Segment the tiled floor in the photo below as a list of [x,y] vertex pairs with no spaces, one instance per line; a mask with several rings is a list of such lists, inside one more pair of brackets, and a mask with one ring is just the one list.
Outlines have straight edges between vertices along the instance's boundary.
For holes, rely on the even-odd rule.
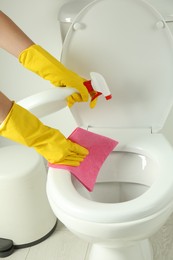
[[[41,243],[37,245],[30,248],[23,249],[17,250],[10,256],[4,259],[11,260],[85,260],[88,248],[88,244],[85,242],[79,239],[65,228],[62,223],[59,222],[56,230],[48,239]],[[154,260],[173,260],[173,214],[165,225],[161,229],[158,233],[154,235],[151,239],[154,251]]]
[[81,260],[85,259],[86,252],[88,247],[87,243],[84,242],[79,239],[70,232],[59,222],[58,221],[58,225],[54,233],[47,239],[41,243],[35,246],[29,248],[16,250],[11,256],[5,258],[5,259],[10,260]]

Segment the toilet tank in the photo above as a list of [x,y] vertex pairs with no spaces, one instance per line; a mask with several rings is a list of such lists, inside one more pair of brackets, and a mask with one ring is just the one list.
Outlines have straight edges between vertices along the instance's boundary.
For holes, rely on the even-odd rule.
[[79,12],[86,6],[90,3],[94,1],[92,0],[77,0],[75,1],[69,2],[63,5],[60,9],[58,16],[58,20],[60,23],[60,29],[62,40],[63,42],[64,40],[66,35],[68,31],[68,30],[73,22],[74,19]]

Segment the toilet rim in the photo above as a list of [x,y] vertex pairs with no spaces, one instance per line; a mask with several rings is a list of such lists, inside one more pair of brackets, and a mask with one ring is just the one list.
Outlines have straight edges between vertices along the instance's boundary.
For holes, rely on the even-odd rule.
[[[88,221],[104,223],[118,223],[130,221],[133,221],[147,217],[160,211],[167,208],[168,204],[172,204],[173,196],[172,192],[173,186],[173,178],[172,174],[173,170],[172,160],[173,152],[172,148],[164,137],[160,134],[145,136],[142,141],[138,139],[130,143],[124,151],[139,152],[137,153],[149,156],[158,163],[160,169],[160,173],[158,178],[148,190],[140,196],[132,200],[121,203],[102,203],[89,200],[83,197],[78,193],[73,184],[71,179],[71,175],[66,170],[49,169],[47,185],[47,191],[49,199],[52,200],[54,205],[65,213],[79,219]],[[166,149],[167,153],[162,153]]]

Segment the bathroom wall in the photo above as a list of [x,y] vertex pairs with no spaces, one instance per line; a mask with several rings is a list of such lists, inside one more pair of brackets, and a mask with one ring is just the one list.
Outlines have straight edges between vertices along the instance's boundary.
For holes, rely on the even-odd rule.
[[[0,0],[0,9],[10,16],[29,37],[36,43],[41,45],[56,57],[59,59],[62,45],[60,36],[59,24],[57,18],[59,9],[61,5],[72,0],[32,0],[28,1],[20,0]],[[0,90],[12,99],[17,101],[27,96],[50,88],[51,87],[50,83],[45,81],[22,67],[18,62],[16,58],[2,50],[0,50]],[[152,4],[161,12],[164,17],[171,19],[171,15],[173,15],[173,0],[146,0]],[[173,144],[173,108],[162,131],[164,132],[169,141]],[[168,24],[173,32],[173,22]]]
[[[172,21],[172,22],[167,23],[169,27],[173,34],[173,1],[171,0],[146,0],[151,4],[162,14],[165,19],[165,20]],[[163,132],[172,145],[173,145],[173,109],[172,109],[161,132]]]

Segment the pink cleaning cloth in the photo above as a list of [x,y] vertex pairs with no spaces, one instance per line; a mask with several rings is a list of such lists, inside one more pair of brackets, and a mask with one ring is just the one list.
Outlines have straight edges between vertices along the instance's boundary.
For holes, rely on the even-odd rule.
[[72,141],[81,145],[89,150],[89,153],[84,160],[79,166],[70,166],[59,164],[54,164],[48,163],[48,166],[51,167],[59,169],[63,169],[67,170],[74,176],[90,191],[92,191],[94,187],[99,171],[102,165],[106,159],[113,149],[117,146],[118,142],[114,140],[104,136],[97,134],[93,133],[78,127],[72,133],[69,137],[68,139]]

